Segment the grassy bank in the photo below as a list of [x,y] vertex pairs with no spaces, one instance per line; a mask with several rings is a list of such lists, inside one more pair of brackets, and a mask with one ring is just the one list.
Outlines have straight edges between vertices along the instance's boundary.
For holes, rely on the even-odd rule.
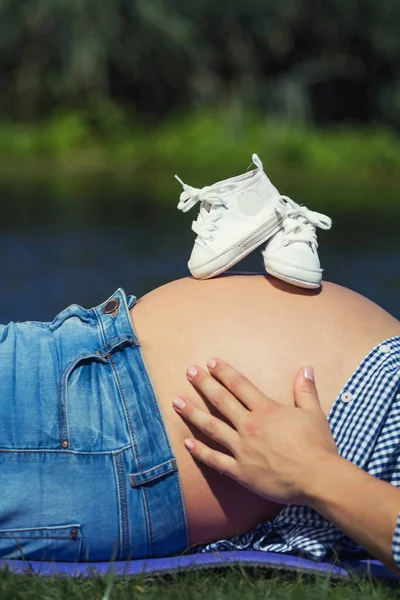
[[45,578],[37,576],[19,576],[6,571],[0,572],[0,595],[3,600],[19,599],[27,600],[41,598],[52,600],[89,598],[95,600],[149,599],[162,600],[184,599],[199,600],[206,598],[213,600],[258,600],[270,598],[274,600],[351,600],[358,598],[365,600],[388,600],[392,598],[399,598],[399,592],[387,584],[357,579],[351,582],[333,581],[328,578],[294,575],[237,567],[214,571],[195,571],[163,577],[155,576],[144,579],[143,577],[126,577],[98,576],[87,579],[83,578]]
[[317,210],[340,212],[376,212],[399,213],[398,191],[400,187],[400,155],[398,139],[389,131],[380,128],[319,130],[275,122],[256,115],[244,115],[230,110],[191,114],[174,118],[157,125],[140,122],[120,110],[107,106],[77,113],[60,114],[42,123],[22,124],[0,123],[0,185],[3,197],[6,193],[49,196],[54,202],[94,197],[120,197],[122,203],[133,197],[162,205],[175,205],[180,189],[172,174],[178,173],[186,182],[199,187],[244,171],[250,163],[251,154],[256,151],[263,160],[265,169],[280,191]]

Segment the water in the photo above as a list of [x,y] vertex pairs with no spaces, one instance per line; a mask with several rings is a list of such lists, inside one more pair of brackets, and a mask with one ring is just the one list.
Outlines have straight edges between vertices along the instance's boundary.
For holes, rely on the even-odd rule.
[[[70,219],[67,227],[55,221],[46,224],[30,223],[29,228],[13,227],[0,235],[0,252],[3,257],[2,284],[0,298],[0,322],[4,323],[13,320],[51,320],[58,312],[71,303],[76,302],[86,307],[99,304],[114,292],[117,287],[123,287],[126,292],[139,296],[164,283],[188,275],[186,264],[193,238],[190,228],[191,216],[186,219],[174,211],[167,215],[158,212],[154,217],[149,214],[131,223],[104,225],[86,223],[84,228],[72,224]],[[390,228],[370,225],[368,230],[361,223],[358,227],[345,222],[328,232],[320,232],[320,257],[325,270],[325,278],[350,288],[370,298],[395,316],[400,319],[400,245],[395,227]],[[257,251],[237,266],[237,270],[262,271],[261,254]]]

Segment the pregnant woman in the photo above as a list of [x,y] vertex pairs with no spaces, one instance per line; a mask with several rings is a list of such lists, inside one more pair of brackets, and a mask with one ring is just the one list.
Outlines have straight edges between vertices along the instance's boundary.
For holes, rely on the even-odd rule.
[[205,281],[182,279],[156,289],[138,300],[119,289],[104,303],[89,310],[73,304],[49,322],[11,323],[0,328],[0,556],[74,561],[122,559],[172,555],[193,546],[244,534],[263,522],[273,520],[283,508],[197,460],[187,451],[183,440],[196,437],[216,449],[227,451],[176,413],[172,400],[178,396],[188,398],[204,411],[217,413],[202,393],[197,393],[185,371],[189,365],[205,366],[211,356],[221,357],[247,376],[261,390],[280,404],[293,405],[293,378],[301,365],[313,365],[317,377],[320,405],[326,417],[341,394],[343,406],[351,406],[350,396],[342,396],[343,387],[375,345],[380,358],[399,362],[400,322],[361,295],[327,282],[317,291],[306,291],[260,275],[232,274]]

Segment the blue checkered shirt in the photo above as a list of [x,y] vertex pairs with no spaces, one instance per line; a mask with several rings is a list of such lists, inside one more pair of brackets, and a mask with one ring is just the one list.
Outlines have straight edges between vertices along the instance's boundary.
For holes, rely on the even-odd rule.
[[[328,419],[340,455],[363,469],[368,473],[400,488],[400,337],[394,337],[383,342],[369,353],[341,391],[329,414]],[[331,558],[339,552],[354,557],[365,556],[365,552],[337,528],[311,508],[297,505],[287,505],[274,520],[262,523],[254,530],[244,535],[228,540],[222,540],[195,548],[196,552],[251,549],[255,550],[302,554],[317,560]],[[400,514],[393,539],[393,557],[400,571]]]

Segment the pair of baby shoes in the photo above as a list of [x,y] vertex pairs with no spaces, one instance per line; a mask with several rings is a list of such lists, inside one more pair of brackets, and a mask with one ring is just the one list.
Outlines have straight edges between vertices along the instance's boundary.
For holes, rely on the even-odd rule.
[[256,168],[241,175],[198,189],[185,184],[179,177],[175,176],[184,188],[177,208],[186,213],[200,201],[200,210],[196,221],[192,222],[192,229],[197,235],[188,265],[191,274],[198,279],[206,279],[218,275],[237,263],[260,245],[267,243],[262,252],[265,268],[268,273],[282,280],[300,287],[309,288],[319,288],[322,277],[322,272],[317,251],[318,246],[316,228],[330,229],[332,223],[330,218],[299,205],[287,196],[281,195],[264,172],[262,161],[253,153],[252,161]]

